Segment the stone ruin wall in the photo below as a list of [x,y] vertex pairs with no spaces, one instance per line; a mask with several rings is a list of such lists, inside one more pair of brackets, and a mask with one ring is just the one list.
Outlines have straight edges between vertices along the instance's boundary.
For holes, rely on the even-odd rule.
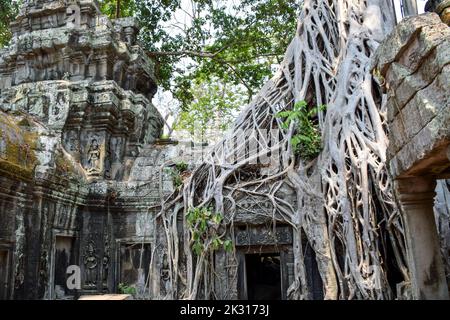
[[54,283],[64,275],[61,265],[73,264],[81,266],[82,285],[80,293],[116,292],[118,283],[117,267],[120,254],[129,255],[130,265],[124,267],[122,277],[132,282],[143,276],[136,274],[136,251],[129,245],[146,243],[146,258],[154,249],[155,240],[152,220],[162,195],[173,190],[172,181],[168,175],[159,176],[159,167],[173,151],[173,147],[156,143],[161,134],[163,119],[151,101],[157,89],[153,65],[136,41],[138,29],[135,19],[128,18],[112,21],[100,14],[96,1],[84,0],[80,1],[26,1],[12,27],[13,38],[10,45],[2,50],[0,56],[0,250],[5,251],[8,287],[1,298],[31,299],[56,298],[73,293],[63,291]]
[[[100,13],[94,0],[70,1],[37,1],[26,1],[12,27],[13,38],[11,44],[0,53],[0,252],[5,252],[8,289],[0,294],[0,299],[52,299],[87,293],[117,292],[120,281],[147,287],[146,298],[164,298],[168,264],[164,252],[163,227],[154,223],[161,198],[175,190],[170,175],[160,170],[160,165],[181,155],[177,147],[159,140],[164,121],[151,101],[157,89],[153,65],[137,42],[138,26],[132,18],[111,21]],[[292,233],[286,226],[279,225],[274,236],[257,216],[245,214],[256,208],[271,210],[270,204],[259,203],[258,199],[244,198],[239,201],[240,211],[237,216],[235,242],[240,260],[249,249],[281,246],[287,284],[293,281]],[[216,257],[218,298],[239,298],[238,270],[231,255],[220,251]],[[81,266],[82,283],[80,292],[64,292],[58,284],[67,263]],[[447,191],[438,189],[438,201],[436,206],[443,243],[448,241],[448,209]],[[151,261],[151,265],[140,270],[137,261]],[[309,257],[308,268],[315,271],[314,257]],[[296,199],[291,190],[283,190],[286,196]],[[403,85],[420,83],[413,78],[413,82],[403,81]],[[137,248],[145,248],[141,257]],[[320,299],[321,291],[314,295]]]

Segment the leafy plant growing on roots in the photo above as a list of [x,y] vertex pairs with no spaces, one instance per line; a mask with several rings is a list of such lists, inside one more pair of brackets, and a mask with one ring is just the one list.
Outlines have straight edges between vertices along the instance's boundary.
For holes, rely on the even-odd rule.
[[286,118],[282,124],[282,128],[287,130],[293,123],[296,127],[296,134],[293,135],[291,139],[291,143],[294,153],[305,159],[312,159],[318,156],[322,149],[322,141],[319,126],[312,119],[317,113],[325,110],[326,106],[324,105],[308,110],[308,106],[306,102],[302,100],[294,104],[293,109],[279,112],[277,117]]

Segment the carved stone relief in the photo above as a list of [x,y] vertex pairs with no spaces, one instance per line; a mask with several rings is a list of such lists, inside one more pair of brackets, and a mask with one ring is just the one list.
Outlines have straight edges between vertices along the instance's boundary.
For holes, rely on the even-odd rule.
[[81,23],[81,15],[80,8],[76,3],[69,6],[68,6],[66,11],[67,17],[66,19],[67,27],[72,28],[79,28]]
[[96,253],[96,248],[94,240],[90,240],[86,245],[84,254],[83,259],[85,273],[84,276],[85,276],[84,283],[86,288],[91,289],[95,289],[97,286],[99,261],[98,257]]
[[274,232],[273,227],[257,226],[251,226],[253,227],[237,228],[235,231],[235,242],[236,246],[251,246],[274,245],[279,245],[292,244],[292,231],[291,227],[287,226],[277,226]]
[[105,244],[103,257],[102,262],[102,280],[103,286],[104,288],[108,288],[109,271],[110,265],[111,255],[110,257],[111,251],[110,244],[109,235],[106,235],[105,240]]
[[98,176],[101,172],[101,148],[99,139],[101,139],[96,135],[92,135],[88,143],[89,143],[86,154],[86,164],[85,168],[86,168],[88,174],[94,176]]

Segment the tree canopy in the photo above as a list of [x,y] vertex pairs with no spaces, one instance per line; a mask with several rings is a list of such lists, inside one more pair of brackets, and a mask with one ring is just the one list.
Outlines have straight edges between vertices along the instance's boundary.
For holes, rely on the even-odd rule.
[[[180,103],[181,111],[177,124],[178,128],[191,129],[185,120],[204,110],[199,118],[206,118],[210,114],[222,114],[225,109],[236,110],[252,97],[272,73],[272,66],[279,63],[296,29],[297,17],[301,1],[277,0],[245,0],[241,1],[223,0],[163,0],[157,1],[135,0],[133,7],[142,27],[140,37],[149,54],[157,63],[157,76],[163,88],[172,92],[176,100]],[[225,90],[223,95],[213,94],[198,96],[199,92],[215,91],[218,82]],[[243,92],[244,99],[226,99],[233,93],[241,97]]]

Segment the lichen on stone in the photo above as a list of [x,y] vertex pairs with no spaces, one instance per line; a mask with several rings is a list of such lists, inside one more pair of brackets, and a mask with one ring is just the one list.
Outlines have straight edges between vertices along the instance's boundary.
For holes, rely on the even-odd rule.
[[12,116],[0,111],[0,169],[4,175],[11,175],[20,179],[28,180],[32,178],[37,161],[35,153],[37,137],[37,133],[33,131],[32,124],[26,117],[18,117]]

